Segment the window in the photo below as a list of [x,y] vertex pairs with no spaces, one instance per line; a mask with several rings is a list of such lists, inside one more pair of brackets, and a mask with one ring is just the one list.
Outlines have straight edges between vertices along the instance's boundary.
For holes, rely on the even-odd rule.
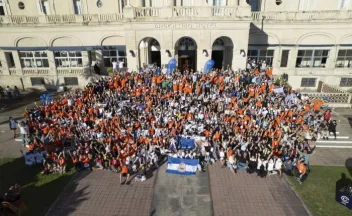
[[213,5],[211,6],[226,6],[226,0],[213,0]]
[[348,68],[352,67],[352,50],[339,50],[336,63],[336,67],[341,68]]
[[45,81],[43,77],[32,77],[30,78],[32,86],[43,85],[45,84]]
[[82,60],[82,53],[79,51],[55,51],[54,54],[56,67],[83,67]]
[[324,68],[326,66],[327,60],[329,56],[329,50],[299,50],[296,62],[296,67],[320,67]]
[[349,7],[350,1],[351,0],[339,0],[339,8],[337,8],[341,10],[342,9],[347,9]]
[[254,11],[260,11],[260,0],[247,0],[247,3],[251,6],[251,10]]
[[49,1],[47,0],[40,0],[39,5],[40,3],[40,9],[42,13],[46,15],[50,15],[50,8]]
[[15,68],[15,64],[12,52],[5,52],[5,56],[8,66],[8,68]]
[[344,77],[345,78],[341,78],[340,83],[340,87],[351,87],[352,85],[352,78],[348,78]]
[[257,62],[261,61],[265,61],[266,65],[271,68],[274,56],[274,50],[260,49],[258,50],[248,50],[248,58],[253,59],[257,60],[255,61]]
[[23,68],[36,68],[49,67],[49,64],[47,54],[45,51],[34,51],[24,52],[20,51],[19,54],[22,67]]
[[19,9],[23,10],[24,8],[25,10],[25,4],[23,2],[19,2],[18,5]]
[[74,85],[78,85],[78,78],[76,77],[64,77],[64,84],[67,85],[72,85],[70,86]]
[[73,7],[74,5],[74,13],[78,15],[82,13],[81,0],[73,0],[73,5],[74,3]]
[[302,78],[301,81],[301,87],[315,87],[316,85],[316,78]]
[[290,50],[283,50],[282,53],[280,67],[287,67],[288,63],[289,54]]
[[127,66],[126,52],[125,49],[122,49],[118,50],[105,50],[103,51],[104,65],[106,67],[112,67],[112,61],[115,60],[124,61],[124,67],[128,67]]
[[3,2],[3,0],[0,0],[0,16],[4,16],[5,14],[5,6]]

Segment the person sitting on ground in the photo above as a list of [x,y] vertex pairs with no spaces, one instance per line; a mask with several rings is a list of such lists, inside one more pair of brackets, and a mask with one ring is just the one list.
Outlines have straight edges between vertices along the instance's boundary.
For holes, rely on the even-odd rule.
[[14,184],[16,185],[10,187],[7,193],[5,193],[4,200],[5,201],[10,203],[14,203],[15,201],[20,200],[21,187],[17,184]]

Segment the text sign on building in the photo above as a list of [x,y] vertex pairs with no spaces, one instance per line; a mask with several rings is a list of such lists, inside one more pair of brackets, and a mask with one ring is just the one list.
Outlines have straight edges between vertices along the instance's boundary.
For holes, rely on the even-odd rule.
[[160,29],[205,29],[216,28],[216,23],[169,23],[167,24],[155,24],[155,28]]

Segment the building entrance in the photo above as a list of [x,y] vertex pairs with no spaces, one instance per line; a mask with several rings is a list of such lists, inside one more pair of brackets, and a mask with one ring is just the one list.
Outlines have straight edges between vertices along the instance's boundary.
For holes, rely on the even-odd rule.
[[232,67],[233,52],[234,46],[231,39],[227,37],[218,37],[214,42],[212,46],[212,57],[211,55],[212,61],[213,59],[215,63],[214,68],[220,69],[222,68],[227,69],[228,67]]
[[176,42],[175,51],[175,52],[177,56],[178,64],[178,69],[183,72],[185,71],[194,72],[196,71],[196,62],[197,47],[196,43],[192,38],[188,37],[182,37]]
[[157,67],[161,67],[161,59],[160,46],[159,42],[155,39],[150,37],[146,38],[144,38],[144,39],[140,41],[139,48],[139,52],[140,67],[146,68],[147,67],[150,65],[153,65]]

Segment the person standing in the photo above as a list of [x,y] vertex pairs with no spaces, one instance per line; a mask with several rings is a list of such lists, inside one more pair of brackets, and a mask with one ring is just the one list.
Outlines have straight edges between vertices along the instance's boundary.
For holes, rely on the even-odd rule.
[[118,62],[115,60],[112,61],[113,71],[114,73],[118,72]]
[[15,120],[11,117],[9,117],[9,127],[11,131],[12,129],[14,136],[15,139],[16,137],[17,121]]
[[122,60],[118,62],[119,71],[120,73],[123,72],[124,65],[124,61]]
[[336,130],[337,124],[336,120],[330,120],[329,123],[328,127],[329,131],[329,133],[333,133],[335,139],[336,141]]
[[20,129],[20,132],[22,140],[22,143],[25,147],[26,143],[26,139],[28,135],[29,131],[29,129],[27,125],[26,126],[25,122],[21,121],[18,125]]
[[6,89],[6,90],[8,98],[11,99],[12,99],[12,90],[8,85]]

